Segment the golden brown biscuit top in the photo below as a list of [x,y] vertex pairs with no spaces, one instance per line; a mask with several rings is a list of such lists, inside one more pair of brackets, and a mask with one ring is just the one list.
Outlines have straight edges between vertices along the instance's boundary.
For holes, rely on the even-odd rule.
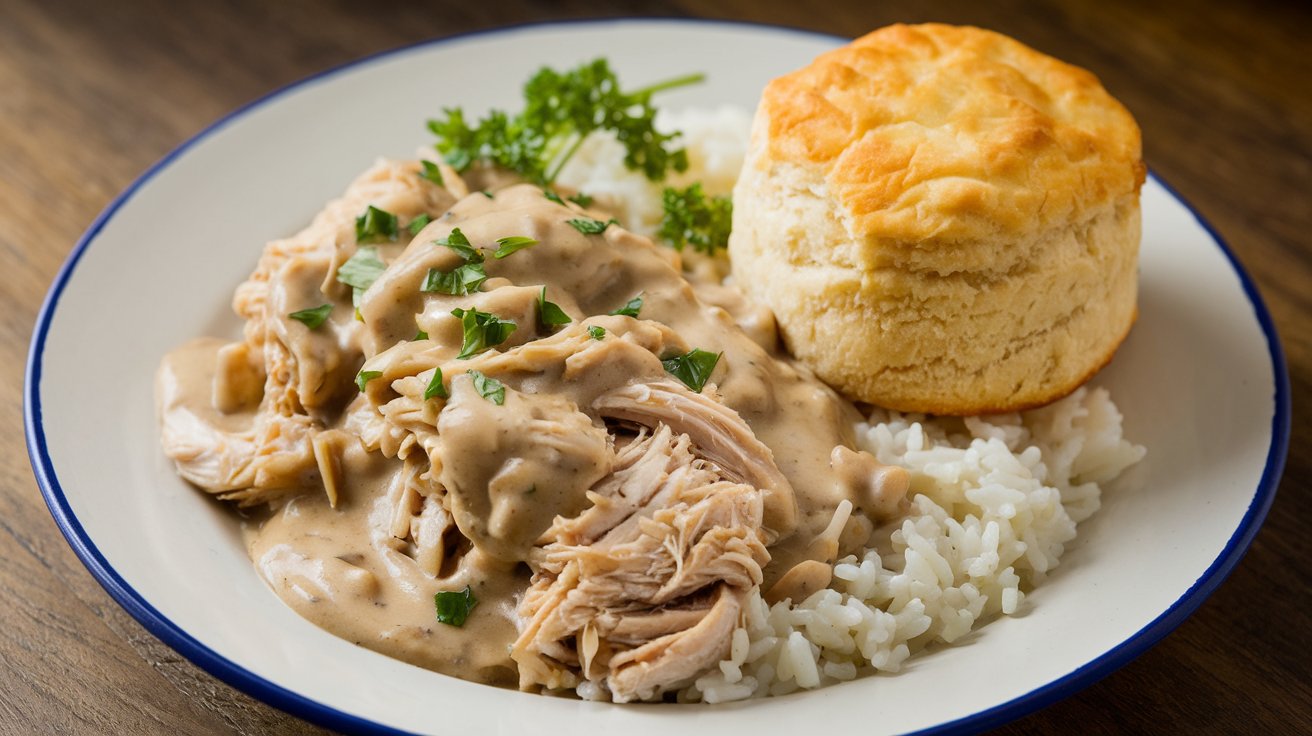
[[1038,52],[1006,36],[977,28],[929,24],[887,26],[817,58],[811,65],[772,81],[765,89],[754,135],[768,135],[760,165],[789,164],[822,169],[831,196],[842,206],[854,237],[947,242],[1030,232],[1053,225],[1080,221],[1087,212],[1138,190],[1144,179],[1139,128],[1127,110],[1106,92],[1093,74]]

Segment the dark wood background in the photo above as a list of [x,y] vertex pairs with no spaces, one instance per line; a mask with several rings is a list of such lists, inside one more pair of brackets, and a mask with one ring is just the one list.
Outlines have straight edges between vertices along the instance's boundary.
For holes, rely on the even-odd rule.
[[1148,164],[1210,219],[1260,285],[1288,353],[1295,409],[1293,441],[1286,474],[1265,527],[1228,581],[1177,631],[1125,668],[1066,700],[1000,729],[997,733],[1312,733],[1309,500],[1312,483],[1312,425],[1305,411],[1312,383],[1312,4],[1174,2],[1167,0],[984,2],[977,0],[780,2],[769,0],[510,2],[221,2],[0,0],[0,250],[3,254],[0,380],[0,419],[8,430],[0,461],[0,733],[297,734],[322,731],[237,693],[189,664],[149,635],[110,600],[74,557],[44,507],[28,466],[21,430],[22,369],[35,315],[53,275],[83,228],[138,173],[212,120],[244,102],[316,71],[377,51],[433,37],[527,21],[619,15],[697,16],[763,21],[852,36],[889,22],[935,20],[988,26],[1095,72],[1137,117],[1143,129]]

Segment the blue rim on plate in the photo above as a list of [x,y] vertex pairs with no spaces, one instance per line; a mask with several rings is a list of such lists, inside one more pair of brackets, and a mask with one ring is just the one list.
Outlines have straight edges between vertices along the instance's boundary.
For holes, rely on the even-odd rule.
[[[373,54],[308,76],[256,99],[223,116],[171,151],[137,178],[103,210],[79,240],[53,282],[38,315],[28,357],[24,398],[24,419],[27,448],[34,475],[58,527],[78,557],[109,594],[153,635],[218,679],[262,701],[316,724],[342,731],[373,734],[405,734],[409,733],[335,709],[256,675],[204,645],[161,614],[111,567],[72,512],[47,451],[39,391],[45,340],[60,297],[79,260],[109,220],[132,198],[136,191],[193,146],[245,114],[299,88],[374,61],[461,39],[520,29],[556,25],[603,26],[647,20],[762,28],[846,42],[838,36],[765,23],[675,18],[617,19],[526,23],[447,36]],[[1148,174],[1197,220],[1228,260],[1239,279],[1267,342],[1275,386],[1272,436],[1265,467],[1249,507],[1224,549],[1192,586],[1163,613],[1128,639],[1077,669],[1026,694],[977,713],[915,732],[919,735],[972,733],[1012,721],[1074,694],[1130,662],[1181,624],[1228,576],[1248,548],[1272,504],[1288,451],[1291,417],[1289,380],[1283,351],[1269,313],[1253,281],[1215,229],[1171,186],[1154,173]]]

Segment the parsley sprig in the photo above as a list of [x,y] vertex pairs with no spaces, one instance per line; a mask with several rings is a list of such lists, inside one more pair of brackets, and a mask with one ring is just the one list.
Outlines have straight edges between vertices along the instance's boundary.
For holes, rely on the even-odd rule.
[[545,186],[552,183],[589,133],[598,130],[610,130],[625,148],[625,165],[654,181],[662,180],[668,171],[684,172],[689,165],[686,151],[673,145],[679,133],[660,134],[654,127],[655,110],[650,99],[658,92],[704,81],[704,74],[688,74],[625,93],[606,59],[600,58],[564,72],[544,67],[528,80],[523,88],[524,110],[513,116],[496,109],[472,125],[461,108],[445,108],[443,117],[430,120],[427,127],[437,136],[437,148],[452,167],[462,172],[481,160],[515,171],[533,183]]
[[732,224],[732,203],[730,198],[722,196],[707,197],[699,181],[682,190],[666,186],[663,192],[663,202],[664,214],[659,236],[673,245],[676,250],[681,250],[688,244],[696,250],[711,255],[727,246]]

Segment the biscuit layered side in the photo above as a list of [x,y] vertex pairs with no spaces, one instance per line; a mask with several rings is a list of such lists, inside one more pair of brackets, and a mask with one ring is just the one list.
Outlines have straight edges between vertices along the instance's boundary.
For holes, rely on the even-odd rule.
[[882,28],[767,86],[754,122],[750,152],[734,194],[735,216],[730,248],[736,284],[774,310],[789,349],[822,378],[855,399],[905,411],[957,414],[1009,411],[1047,403],[1074,390],[1108,362],[1134,321],[1140,229],[1138,194],[1144,178],[1139,129],[1128,112],[1087,72],[1044,55],[1000,34],[973,28],[931,24]]

